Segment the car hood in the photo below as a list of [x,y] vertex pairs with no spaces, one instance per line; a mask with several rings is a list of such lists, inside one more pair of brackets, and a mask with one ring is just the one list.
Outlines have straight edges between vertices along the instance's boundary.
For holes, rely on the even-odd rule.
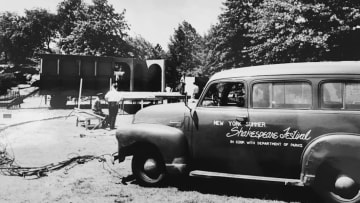
[[188,116],[190,116],[191,110],[195,104],[191,103],[187,106],[182,102],[178,103],[176,103],[156,105],[150,106],[143,109],[142,109],[135,114],[134,118],[133,123],[144,123],[161,124],[175,127],[179,127],[179,128],[183,126],[184,118]]

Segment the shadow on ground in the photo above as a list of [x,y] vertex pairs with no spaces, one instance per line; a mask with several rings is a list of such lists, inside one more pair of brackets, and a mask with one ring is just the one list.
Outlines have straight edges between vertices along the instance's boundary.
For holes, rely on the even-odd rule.
[[[182,176],[183,177],[170,177],[162,187],[175,187],[182,191],[196,191],[204,194],[208,194],[232,196],[273,201],[295,202],[308,203],[322,203],[321,199],[316,195],[312,189],[308,187],[288,186],[278,183],[262,182],[258,181],[240,180],[221,178],[198,178]],[[122,183],[125,184],[138,184],[132,175],[123,178]]]
[[167,185],[176,187],[180,190],[187,191],[197,191],[204,194],[211,194],[233,196],[239,196],[245,198],[251,198],[282,201],[289,202],[316,203],[321,203],[321,201],[317,195],[308,187],[290,186],[286,186],[280,183],[263,182],[257,181],[244,180],[240,180],[221,178],[209,178],[209,179],[189,177],[183,177],[179,178],[173,178],[168,181]]

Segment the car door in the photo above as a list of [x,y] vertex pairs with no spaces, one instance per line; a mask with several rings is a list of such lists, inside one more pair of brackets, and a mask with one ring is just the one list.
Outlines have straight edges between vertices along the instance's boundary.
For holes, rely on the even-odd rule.
[[280,81],[273,80],[268,82],[260,81],[251,85],[251,108],[249,108],[249,115],[251,120],[251,124],[259,122],[264,124],[261,127],[252,125],[249,128],[247,133],[256,135],[250,138],[254,144],[252,149],[259,164],[262,170],[258,175],[272,177],[298,179],[300,176],[301,155],[306,146],[314,137],[314,133],[318,128],[315,123],[320,123],[318,117],[313,109],[312,86],[311,82],[306,80],[300,81]]
[[248,117],[246,86],[245,81],[229,80],[223,80],[219,81],[215,81],[208,85],[197,106],[192,112],[192,116],[194,120],[194,124],[192,136],[192,153],[194,169],[217,172],[234,173],[249,173],[249,171],[256,171],[256,161],[252,150],[245,143],[248,141],[245,139],[241,140],[236,138],[241,136],[241,131],[244,130]]
[[316,120],[312,106],[312,88],[311,83],[302,81],[281,82],[260,82],[251,85],[245,98],[250,98],[243,107],[227,106],[221,102],[215,100],[223,95],[222,87],[230,82],[216,82],[210,85],[201,101],[193,113],[194,123],[192,142],[194,162],[196,169],[209,171],[248,175],[285,178],[299,178],[300,170],[300,159],[303,150],[312,137],[312,131],[316,130],[314,124]]

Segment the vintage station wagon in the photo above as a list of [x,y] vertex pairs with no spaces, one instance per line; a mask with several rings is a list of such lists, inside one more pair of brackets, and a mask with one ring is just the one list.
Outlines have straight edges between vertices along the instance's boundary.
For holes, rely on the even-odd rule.
[[360,202],[360,196],[360,62],[310,62],[259,66],[234,69],[219,72],[210,79],[196,104],[191,107],[185,103],[168,104],[152,106],[139,111],[135,116],[132,125],[122,126],[117,130],[116,137],[118,141],[118,157],[121,162],[127,156],[133,155],[132,170],[138,181],[146,185],[160,184],[167,175],[185,173],[191,176],[210,177],[225,177],[280,182],[287,184],[314,187],[329,202]]

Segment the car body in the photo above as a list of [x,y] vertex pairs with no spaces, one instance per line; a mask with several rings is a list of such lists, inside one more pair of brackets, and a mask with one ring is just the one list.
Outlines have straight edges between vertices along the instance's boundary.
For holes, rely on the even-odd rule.
[[148,185],[159,184],[167,174],[178,174],[185,173],[193,176],[212,177],[225,177],[280,182],[287,184],[306,186],[314,186],[330,202],[357,202],[360,198],[359,188],[360,176],[360,62],[346,62],[315,62],[268,65],[233,69],[220,72],[211,77],[199,99],[192,107],[184,103],[159,105],[146,108],[135,114],[132,125],[122,126],[117,130],[116,137],[118,141],[119,161],[123,160],[125,156],[134,155],[132,166],[136,178]]

